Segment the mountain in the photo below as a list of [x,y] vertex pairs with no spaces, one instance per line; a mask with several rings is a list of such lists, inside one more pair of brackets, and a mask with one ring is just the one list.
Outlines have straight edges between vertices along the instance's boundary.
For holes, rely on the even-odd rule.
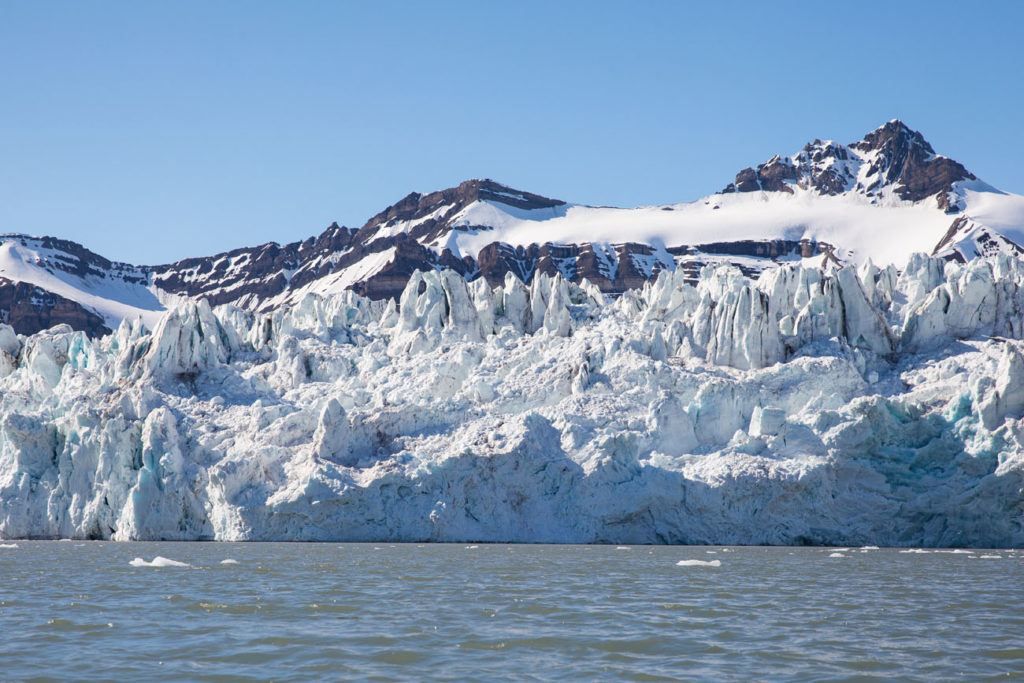
[[0,234],[0,321],[11,325],[18,333],[29,334],[64,322],[76,329],[99,335],[114,328],[123,318],[140,318],[149,326],[155,325],[165,308],[159,291],[152,287],[147,269],[109,260],[73,242],[50,237],[35,238],[26,235]]
[[744,169],[720,192],[693,202],[627,209],[578,205],[510,188],[490,180],[470,180],[447,190],[410,194],[355,229],[333,224],[318,236],[284,245],[273,243],[153,267],[114,263],[70,241],[21,235],[0,235],[0,317],[25,334],[62,322],[97,335],[114,328],[121,319],[139,317],[151,327],[169,302],[179,297],[206,298],[212,305],[229,304],[261,312],[296,302],[308,293],[329,294],[350,290],[373,299],[397,298],[414,272],[446,268],[497,287],[509,273],[529,284],[537,273],[560,274],[572,283],[586,280],[612,295],[640,287],[663,271],[679,271],[693,284],[704,265],[729,263],[751,276],[782,263],[812,260],[817,265],[867,262],[902,265],[918,251],[964,262],[979,256],[1020,252],[1024,241],[1024,197],[1003,193],[980,180],[961,163],[937,154],[921,134],[894,119],[849,145],[816,139],[791,156],[776,156],[755,167]]
[[915,202],[934,197],[939,207],[948,213],[954,213],[961,208],[957,191],[958,183],[978,180],[961,163],[938,155],[920,133],[910,129],[900,121],[892,120],[850,145],[817,139],[809,143],[798,153],[789,157],[776,156],[755,168],[747,168],[737,174],[735,182],[725,188],[722,193],[762,191],[794,192],[794,188],[812,189],[822,195],[833,196],[854,192],[870,198],[896,197],[901,200]]

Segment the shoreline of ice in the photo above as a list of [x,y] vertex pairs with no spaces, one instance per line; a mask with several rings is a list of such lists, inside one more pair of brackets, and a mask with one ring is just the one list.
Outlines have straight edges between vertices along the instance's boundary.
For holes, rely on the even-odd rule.
[[1024,486],[1024,262],[1003,254],[962,264],[917,256],[903,272],[866,266],[828,272],[786,265],[750,281],[733,268],[706,269],[696,288],[672,272],[611,302],[593,287],[541,275],[527,287],[512,277],[496,290],[447,272],[414,275],[398,307],[347,294],[325,298],[314,295],[267,315],[185,301],[165,315],[152,331],[132,321],[100,341],[61,328],[22,338],[0,324],[0,536],[133,540],[259,540],[525,542],[945,547],[1024,546],[1019,492]]

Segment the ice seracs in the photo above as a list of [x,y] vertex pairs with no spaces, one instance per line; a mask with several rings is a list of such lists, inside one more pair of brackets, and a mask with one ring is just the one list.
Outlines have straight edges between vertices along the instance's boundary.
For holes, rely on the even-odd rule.
[[60,327],[25,337],[0,324],[0,538],[508,541],[640,543],[812,543],[841,546],[1021,546],[1024,542],[1019,499],[1024,480],[1023,263],[1009,254],[963,263],[916,255],[903,270],[875,265],[783,266],[750,279],[734,266],[706,267],[694,285],[678,271],[664,271],[645,286],[611,299],[588,283],[540,274],[527,285],[510,275],[493,287],[447,270],[412,275],[397,304],[372,301],[351,293],[311,294],[266,313],[184,299],[153,324],[128,320],[102,339]]

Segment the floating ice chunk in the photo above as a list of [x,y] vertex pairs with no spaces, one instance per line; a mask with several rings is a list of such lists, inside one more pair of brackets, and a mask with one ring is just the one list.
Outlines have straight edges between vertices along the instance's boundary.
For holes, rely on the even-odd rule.
[[1002,555],[981,555],[980,554],[979,559],[1002,559]]
[[898,551],[902,554],[928,554],[933,551],[921,549],[916,548],[914,549],[910,549]]
[[828,558],[843,558],[847,557],[846,555],[840,552],[834,552],[829,554]]
[[157,555],[152,561],[147,561],[140,557],[134,558],[129,564],[134,567],[154,567],[158,568],[171,567],[190,568],[190,564],[177,561]]
[[238,561],[234,559],[228,558],[229,559],[225,559],[220,562],[221,565],[237,565]]
[[835,553],[842,553],[847,552],[851,549],[849,548],[830,548],[829,550]]
[[465,549],[477,549],[480,547],[477,545],[470,545],[465,547],[467,548]]
[[0,543],[0,549],[14,549],[19,547],[17,543]]
[[721,567],[721,561],[716,559],[716,560],[707,561],[701,560],[681,560],[676,563],[676,566],[696,566],[717,567]]
[[631,547],[627,546],[618,546],[617,545],[616,550],[631,550]]
[[861,547],[860,550],[865,551],[876,550],[880,550],[879,546],[873,545],[868,545]]

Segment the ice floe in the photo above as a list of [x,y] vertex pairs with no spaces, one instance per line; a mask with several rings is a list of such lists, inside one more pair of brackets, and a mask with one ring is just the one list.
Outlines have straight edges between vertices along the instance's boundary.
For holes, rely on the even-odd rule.
[[721,561],[716,559],[708,561],[692,559],[690,560],[681,560],[676,563],[676,566],[694,566],[717,567],[721,567]]
[[139,556],[129,562],[130,566],[135,567],[143,567],[166,568],[172,567],[181,568],[190,568],[190,564],[174,560],[160,556],[156,556],[152,561],[147,561]]

